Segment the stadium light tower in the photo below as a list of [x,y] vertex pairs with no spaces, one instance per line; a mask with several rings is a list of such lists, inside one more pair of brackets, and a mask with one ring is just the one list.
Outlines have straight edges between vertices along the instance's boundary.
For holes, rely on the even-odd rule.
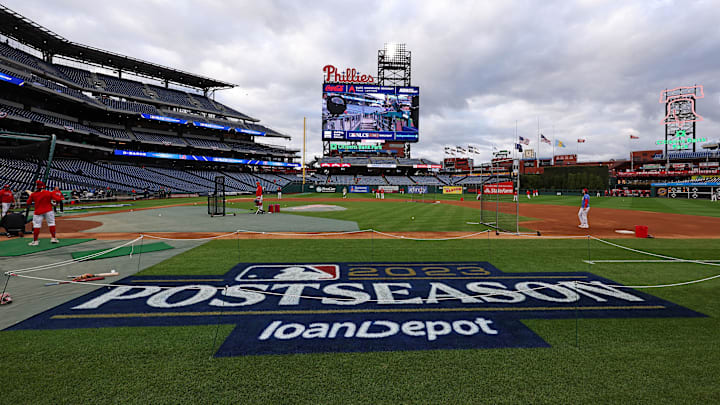
[[[384,48],[378,51],[378,84],[382,86],[411,86],[411,52],[406,49],[406,44],[402,43],[389,42],[384,44]],[[410,143],[405,143],[405,157],[410,157]]]
[[406,49],[406,45],[401,43],[395,43],[392,42],[384,44],[384,48],[378,51],[378,84],[390,86],[411,86],[411,52]]

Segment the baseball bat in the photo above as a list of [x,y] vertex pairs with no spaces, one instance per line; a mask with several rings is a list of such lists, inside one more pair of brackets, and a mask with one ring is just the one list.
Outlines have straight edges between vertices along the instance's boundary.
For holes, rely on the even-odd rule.
[[[116,276],[120,274],[116,271],[111,271],[113,272],[106,273],[102,273],[92,274],[92,277],[107,277]],[[69,275],[66,277],[71,278],[75,278],[82,277],[82,275]]]
[[91,277],[93,278],[89,278],[75,281],[61,281],[57,282],[45,283],[45,286],[49,286],[63,284],[78,282],[86,282],[93,281],[102,280],[105,278],[103,277]]

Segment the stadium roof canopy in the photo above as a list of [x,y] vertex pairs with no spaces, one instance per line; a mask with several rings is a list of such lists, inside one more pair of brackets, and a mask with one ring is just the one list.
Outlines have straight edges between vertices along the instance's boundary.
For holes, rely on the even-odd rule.
[[201,76],[149,62],[80,44],[70,41],[48,29],[41,26],[4,6],[0,4],[0,33],[5,35],[23,44],[41,51],[45,55],[49,54],[67,58],[89,64],[133,73],[140,76],[171,82],[183,86],[205,90],[216,88],[230,88],[236,86],[233,84]]

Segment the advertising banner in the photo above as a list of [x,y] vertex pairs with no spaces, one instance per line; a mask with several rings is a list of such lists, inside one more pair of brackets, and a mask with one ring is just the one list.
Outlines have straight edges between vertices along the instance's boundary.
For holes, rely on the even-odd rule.
[[321,193],[334,193],[336,192],[336,188],[333,186],[316,186],[315,191]]
[[300,163],[292,163],[269,161],[246,159],[240,159],[221,157],[217,157],[198,155],[191,155],[171,153],[148,152],[124,150],[114,150],[114,155],[121,156],[156,158],[178,160],[187,160],[213,162],[238,164],[262,166],[282,167],[293,168],[300,168]]
[[350,193],[370,193],[369,186],[350,186]]
[[379,186],[378,189],[381,190],[382,190],[387,193],[398,193],[399,191],[399,186]]
[[323,167],[350,167],[352,166],[348,163],[321,163],[320,166]]
[[443,194],[462,194],[463,190],[463,186],[443,186]]
[[500,182],[502,183],[483,185],[483,194],[504,194],[509,195],[513,194],[513,181],[508,181],[506,182]]
[[408,193],[411,194],[427,194],[428,192],[428,187],[426,186],[408,186]]
[[0,73],[0,80],[20,86],[24,85],[24,80],[2,73]]

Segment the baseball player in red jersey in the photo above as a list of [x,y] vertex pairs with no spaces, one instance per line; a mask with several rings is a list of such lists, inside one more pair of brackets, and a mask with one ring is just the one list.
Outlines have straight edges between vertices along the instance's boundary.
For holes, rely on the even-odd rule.
[[33,219],[33,241],[28,244],[31,246],[36,246],[39,244],[38,239],[43,219],[47,222],[51,236],[51,243],[58,243],[59,241],[56,237],[55,216],[53,210],[53,206],[52,202],[56,200],[52,192],[45,189],[45,184],[41,181],[36,181],[36,191],[31,194],[27,201],[27,205],[35,204]]
[[256,198],[259,202],[261,205],[263,201],[263,189],[260,183],[261,182],[256,182]]
[[6,184],[0,192],[0,203],[2,206],[1,211],[0,218],[4,217],[8,211],[15,202],[15,198],[11,190],[10,191],[10,186]]
[[[52,192],[54,201],[58,202],[60,206],[60,213],[64,212],[63,202],[64,198],[64,196],[57,186],[56,186]],[[54,207],[54,211],[57,212],[57,206]]]

